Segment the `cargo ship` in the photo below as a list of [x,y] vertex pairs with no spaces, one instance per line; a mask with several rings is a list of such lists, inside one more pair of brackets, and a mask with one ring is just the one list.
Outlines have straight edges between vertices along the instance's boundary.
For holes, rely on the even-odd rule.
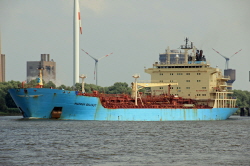
[[[236,106],[236,99],[228,89],[231,85],[225,84],[231,78],[223,76],[220,69],[211,67],[204,55],[202,50],[198,50],[193,44],[189,45],[187,37],[186,42],[179,50],[174,50],[166,49],[165,53],[159,55],[159,62],[155,62],[152,68],[145,69],[145,72],[151,75],[151,81],[139,81],[139,75],[133,75],[134,80],[131,84],[131,94],[106,94],[93,91],[87,94],[84,89],[84,81],[81,91],[72,91],[60,89],[43,88],[42,75],[42,67],[39,68],[40,72],[37,86],[32,88],[28,87],[24,84],[19,88],[13,89],[9,89],[9,92],[24,118],[60,119],[69,120],[89,120],[112,121],[173,121],[196,120],[225,120],[238,110]],[[78,64],[79,48],[79,29],[74,28],[74,50],[74,66],[76,67],[74,71],[74,83],[79,77]],[[75,0],[74,10],[75,27],[79,26],[78,17],[79,13],[78,0]],[[143,88],[147,88],[146,94],[138,91]]]
[[[21,88],[13,89],[9,89],[11,96],[22,113],[24,118],[64,119],[74,120],[133,121],[172,121],[195,120],[224,120],[237,111],[236,105],[236,100],[228,89],[226,83],[231,78],[223,76],[220,69],[211,67],[207,62],[201,51],[198,52],[194,46],[190,46],[186,44],[180,47],[185,50],[183,53],[168,49],[165,54],[160,54],[160,62],[154,63],[152,68],[145,69],[145,72],[151,74],[151,81],[138,81],[139,75],[133,75],[134,80],[131,84],[132,94],[106,94],[95,91],[91,93],[85,93],[83,85],[81,91],[71,91],[60,89],[54,89],[44,88],[41,82],[42,78],[42,69],[40,69],[40,76],[38,85],[33,88],[27,88],[24,83]],[[146,93],[138,92],[143,88],[150,88]],[[188,55],[188,49],[192,49],[192,53]]]

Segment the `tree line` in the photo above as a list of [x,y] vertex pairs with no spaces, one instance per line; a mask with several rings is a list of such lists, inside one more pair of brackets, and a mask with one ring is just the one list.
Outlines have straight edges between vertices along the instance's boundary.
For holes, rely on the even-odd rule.
[[[21,86],[21,82],[19,81],[10,81],[6,82],[0,82],[0,115],[21,115],[18,108],[17,109],[16,105],[8,92],[8,89],[15,88],[20,88]],[[124,82],[117,82],[113,85],[108,87],[103,87],[92,84],[84,84],[84,88],[86,93],[90,93],[94,90],[96,90],[102,93],[111,94],[120,94],[122,93],[127,94],[131,94],[131,86]],[[234,92],[233,96],[237,98],[237,100],[236,104],[239,108],[244,107],[250,107],[250,92],[248,91],[236,90],[232,90],[232,92]],[[69,90],[77,90],[81,91],[82,85],[81,83],[77,83],[76,82],[75,87],[71,86],[61,85],[57,87],[53,82],[49,81],[49,82],[44,84],[44,88],[62,89]],[[33,80],[24,86],[31,87],[35,87],[37,83],[37,80]],[[237,112],[238,115],[240,112],[240,108]],[[140,91],[145,92],[145,88]]]

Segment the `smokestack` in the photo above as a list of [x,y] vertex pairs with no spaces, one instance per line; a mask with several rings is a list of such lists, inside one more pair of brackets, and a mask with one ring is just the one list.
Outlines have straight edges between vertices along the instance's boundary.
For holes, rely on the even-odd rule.
[[47,61],[50,61],[50,54],[47,54]]
[[200,54],[199,61],[201,61],[202,60],[203,50],[200,50]]
[[46,54],[41,54],[41,61],[46,61]]
[[0,75],[0,82],[5,82],[5,54],[1,54],[0,59],[0,68],[1,66],[0,70],[1,68]]
[[5,82],[5,54],[3,54],[1,55],[2,65],[2,81]]
[[1,52],[2,54],[1,49],[1,32],[0,35],[0,70],[1,68],[0,75],[0,82],[4,81],[2,79],[2,56]]

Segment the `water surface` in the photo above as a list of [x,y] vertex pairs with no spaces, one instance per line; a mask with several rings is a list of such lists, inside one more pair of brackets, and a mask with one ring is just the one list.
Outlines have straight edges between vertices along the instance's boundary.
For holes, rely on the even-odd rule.
[[79,121],[57,120],[25,120],[18,116],[1,116],[0,121],[0,165],[83,165],[96,166],[129,165],[172,165],[176,166],[189,165],[250,165],[250,117],[245,117],[231,116],[228,120],[218,121],[184,121],[162,122],[145,122],[103,121]]

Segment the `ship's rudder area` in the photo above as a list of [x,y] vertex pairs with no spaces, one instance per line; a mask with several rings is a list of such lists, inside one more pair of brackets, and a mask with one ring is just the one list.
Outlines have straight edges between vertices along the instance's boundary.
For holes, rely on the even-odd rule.
[[54,107],[51,112],[51,117],[50,115],[51,119],[59,119],[61,117],[62,111],[62,107]]

